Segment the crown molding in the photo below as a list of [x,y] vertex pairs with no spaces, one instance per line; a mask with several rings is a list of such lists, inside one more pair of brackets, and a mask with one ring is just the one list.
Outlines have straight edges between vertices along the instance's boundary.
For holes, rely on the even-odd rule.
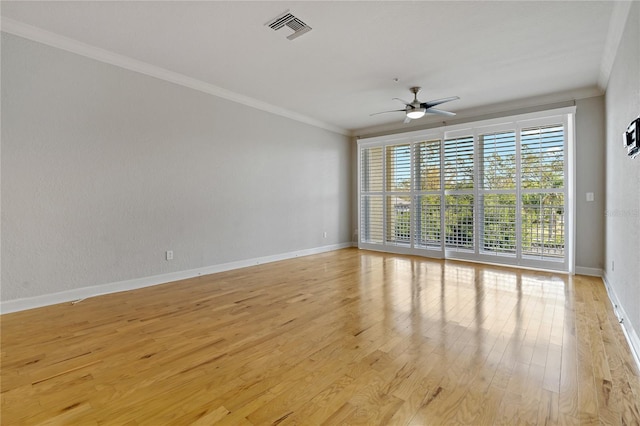
[[336,133],[348,136],[349,132],[345,129],[321,121],[241,94],[236,93],[206,82],[141,61],[94,46],[5,17],[1,17],[1,31],[86,57],[102,62],[163,80],[241,104]]
[[616,1],[614,4],[609,24],[607,36],[605,43],[598,79],[598,85],[601,90],[606,90],[611,72],[624,31],[631,6],[633,1]]
[[456,117],[445,118],[438,116],[431,116],[426,119],[418,120],[416,124],[410,124],[406,125],[401,122],[396,122],[354,130],[351,132],[351,136],[361,138],[408,132],[416,130],[424,130],[441,126],[445,122],[447,126],[482,120],[557,108],[574,105],[577,100],[600,96],[604,93],[600,88],[595,86],[580,88],[554,93],[470,108],[458,111]]

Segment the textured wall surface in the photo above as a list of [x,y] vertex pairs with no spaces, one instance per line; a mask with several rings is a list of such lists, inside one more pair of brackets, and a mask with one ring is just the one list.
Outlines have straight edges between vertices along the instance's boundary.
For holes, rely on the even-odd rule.
[[[602,271],[604,264],[604,235],[605,219],[604,215],[606,195],[605,190],[605,154],[606,148],[604,96],[583,99],[576,102],[576,199],[576,244],[575,251],[576,267],[591,268]],[[594,192],[594,201],[586,202],[586,192]]]
[[605,267],[607,280],[614,290],[622,307],[627,315],[626,322],[631,324],[636,333],[640,333],[640,157],[632,160],[627,156],[622,144],[622,134],[630,122],[640,114],[640,2],[634,2],[630,9],[628,19],[612,70],[606,93],[607,138],[606,165],[606,188],[607,192],[606,211],[606,262]]
[[[347,242],[351,241],[351,145],[347,137],[30,41],[2,33],[2,189],[2,287],[1,300],[6,301],[242,260]],[[174,250],[174,261],[165,261],[165,250]]]

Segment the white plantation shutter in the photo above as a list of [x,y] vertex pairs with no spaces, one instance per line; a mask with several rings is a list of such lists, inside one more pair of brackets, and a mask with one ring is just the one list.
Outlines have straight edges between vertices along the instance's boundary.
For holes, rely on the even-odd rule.
[[445,140],[444,147],[444,178],[445,190],[454,190],[473,189],[474,183],[474,141],[473,136],[467,136],[465,137]]
[[394,196],[386,196],[387,206],[387,220],[386,227],[387,231],[386,240],[387,244],[396,245],[408,245],[410,242],[411,207],[410,200],[406,197]]
[[409,245],[410,241],[411,207],[411,148],[410,144],[386,146],[386,164],[386,240],[387,244],[396,245]]
[[411,172],[411,153],[409,144],[386,147],[386,179],[387,183],[386,188],[387,192],[407,192],[410,190]]
[[521,133],[521,160],[522,192],[521,196],[522,212],[522,254],[527,257],[545,260],[564,260],[565,252],[565,184],[564,180],[565,154],[564,144],[565,140],[564,127],[559,125],[524,128]]
[[544,188],[548,189],[555,188],[561,189],[564,188],[564,175],[562,171],[565,156],[564,149],[564,130],[562,125],[556,125],[552,126],[540,127],[523,129],[521,133],[521,166],[522,184],[523,188]]
[[429,192],[439,191],[441,187],[440,177],[441,173],[441,140],[430,140],[415,144],[415,184],[414,186],[416,191]]
[[516,252],[517,195],[516,190],[517,185],[516,142],[516,131],[502,131],[479,135],[479,147],[480,151],[479,172],[481,184],[479,191],[479,204],[480,250],[484,255],[514,256]]
[[383,197],[375,195],[361,195],[361,224],[362,224],[360,232],[361,238],[364,242],[381,244],[384,242],[383,235]]
[[414,200],[415,210],[414,233],[414,246],[422,248],[440,249],[442,242],[441,199],[441,139],[434,139],[420,142],[414,145],[415,170],[414,175]]
[[563,193],[551,192],[522,194],[522,209],[523,213],[522,224],[522,250],[523,256],[540,259],[563,259],[565,254],[565,226],[564,207],[565,199]]
[[445,214],[445,247],[450,251],[469,251],[474,249],[474,194],[466,194],[464,195],[446,195]]
[[383,147],[375,147],[363,150],[362,157],[361,171],[362,175],[361,184],[362,193],[367,193],[382,192],[383,186]]
[[480,163],[481,189],[486,190],[516,190],[516,135],[515,131],[509,131],[487,134],[481,134],[479,138],[480,142],[481,156]]
[[445,208],[444,216],[445,230],[445,246],[448,251],[473,251],[475,246],[474,197],[475,165],[474,140],[473,136],[466,136],[444,140],[444,174]]
[[482,239],[481,248],[483,254],[506,255],[515,255],[516,251],[516,193],[498,194],[486,193],[482,195],[481,221],[482,231],[481,235]]
[[415,232],[414,230],[415,239],[414,243],[416,247],[427,248],[440,248],[442,239],[441,224],[441,195],[417,195],[415,198],[416,217]]
[[361,200],[360,237],[362,241],[381,244],[383,243],[383,168],[383,147],[374,147],[362,150],[360,167],[361,173]]

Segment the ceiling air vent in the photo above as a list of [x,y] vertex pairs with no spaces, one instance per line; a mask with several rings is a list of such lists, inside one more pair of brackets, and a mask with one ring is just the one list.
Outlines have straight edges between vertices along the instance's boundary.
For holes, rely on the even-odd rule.
[[270,21],[266,24],[271,28],[276,31],[286,26],[294,31],[294,32],[287,37],[290,41],[310,31],[312,28],[306,24],[301,20],[293,15],[288,11],[288,10],[283,13],[274,19]]

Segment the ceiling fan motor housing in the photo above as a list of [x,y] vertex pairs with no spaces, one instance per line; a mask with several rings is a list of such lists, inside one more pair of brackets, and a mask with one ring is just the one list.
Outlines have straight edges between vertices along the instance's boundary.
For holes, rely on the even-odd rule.
[[436,106],[443,103],[459,99],[459,97],[455,96],[447,98],[426,102],[420,102],[417,97],[418,92],[422,89],[418,86],[410,87],[410,91],[415,95],[413,101],[409,103],[399,98],[392,98],[401,102],[405,105],[405,108],[400,110],[386,111],[380,113],[370,114],[374,115],[391,112],[405,112],[406,118],[405,123],[413,119],[417,119],[422,117],[428,113],[439,114],[449,116],[455,116],[455,113],[433,108]]

